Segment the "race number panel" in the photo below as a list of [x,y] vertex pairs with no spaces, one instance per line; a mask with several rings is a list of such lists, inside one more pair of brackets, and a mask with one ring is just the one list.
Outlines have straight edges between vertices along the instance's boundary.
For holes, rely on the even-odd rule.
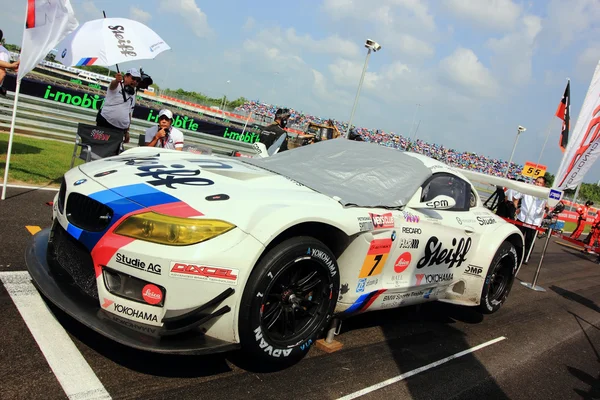
[[537,178],[545,175],[547,168],[546,166],[540,164],[536,164],[531,162],[526,162],[525,166],[524,167],[521,172],[522,175],[536,179]]
[[392,242],[391,238],[385,239],[376,239],[371,241],[369,249],[362,266],[359,276],[359,278],[364,278],[377,275],[381,273],[391,250]]

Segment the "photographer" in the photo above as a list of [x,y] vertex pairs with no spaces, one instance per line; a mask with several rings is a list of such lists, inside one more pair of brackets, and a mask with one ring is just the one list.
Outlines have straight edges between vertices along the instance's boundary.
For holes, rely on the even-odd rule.
[[162,109],[158,115],[158,125],[148,128],[145,132],[145,140],[146,146],[153,147],[157,147],[174,150],[182,151],[184,144],[184,136],[182,132],[176,128],[172,127],[173,114],[170,110]]
[[264,144],[268,150],[282,135],[286,136],[278,151],[283,151],[288,150],[288,136],[285,128],[291,115],[289,109],[278,109],[275,114],[274,122],[262,129],[259,141]]
[[135,68],[131,68],[126,73],[124,77],[121,73],[117,73],[114,80],[112,80],[108,88],[103,105],[97,115],[96,122],[98,126],[124,131],[124,143],[128,143],[130,138],[129,129],[136,99],[135,95],[137,86],[141,81],[141,73]]

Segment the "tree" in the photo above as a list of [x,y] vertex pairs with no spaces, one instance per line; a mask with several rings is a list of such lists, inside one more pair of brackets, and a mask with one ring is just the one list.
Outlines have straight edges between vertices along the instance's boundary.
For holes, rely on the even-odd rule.
[[546,182],[546,186],[548,187],[552,187],[553,183],[554,183],[555,177],[554,175],[548,172],[546,172],[544,178],[545,176]]

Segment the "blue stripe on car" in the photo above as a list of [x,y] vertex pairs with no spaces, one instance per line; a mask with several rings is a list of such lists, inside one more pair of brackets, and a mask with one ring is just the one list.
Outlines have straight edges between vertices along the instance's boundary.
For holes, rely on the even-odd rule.
[[375,292],[370,292],[372,293],[367,293],[360,296],[355,302],[355,303],[346,310],[345,313],[352,313],[352,312],[360,310],[362,307],[369,299],[373,294]]
[[144,208],[181,201],[172,196],[162,192],[145,184],[136,184],[123,186],[90,194],[89,197],[110,207],[113,211],[113,217],[108,227],[103,232],[93,232],[83,231],[69,224],[69,227],[78,230],[78,236],[72,235],[81,242],[91,251],[106,232],[109,229],[119,220],[126,215]]

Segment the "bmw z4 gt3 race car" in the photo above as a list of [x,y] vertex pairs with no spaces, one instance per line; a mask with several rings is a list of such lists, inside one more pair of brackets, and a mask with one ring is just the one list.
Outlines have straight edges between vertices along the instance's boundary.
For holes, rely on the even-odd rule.
[[204,354],[241,348],[259,362],[286,363],[302,358],[332,320],[346,318],[359,313],[434,301],[479,307],[485,314],[497,311],[506,300],[523,259],[523,236],[518,229],[486,209],[467,178],[458,171],[430,158],[369,143],[340,140],[332,140],[263,158],[236,158],[195,154],[144,147],[128,150],[120,155],[84,164],[68,171],[54,202],[52,226],[35,235],[25,257],[33,281],[45,297],[76,320],[118,343],[147,351],[182,354]]

